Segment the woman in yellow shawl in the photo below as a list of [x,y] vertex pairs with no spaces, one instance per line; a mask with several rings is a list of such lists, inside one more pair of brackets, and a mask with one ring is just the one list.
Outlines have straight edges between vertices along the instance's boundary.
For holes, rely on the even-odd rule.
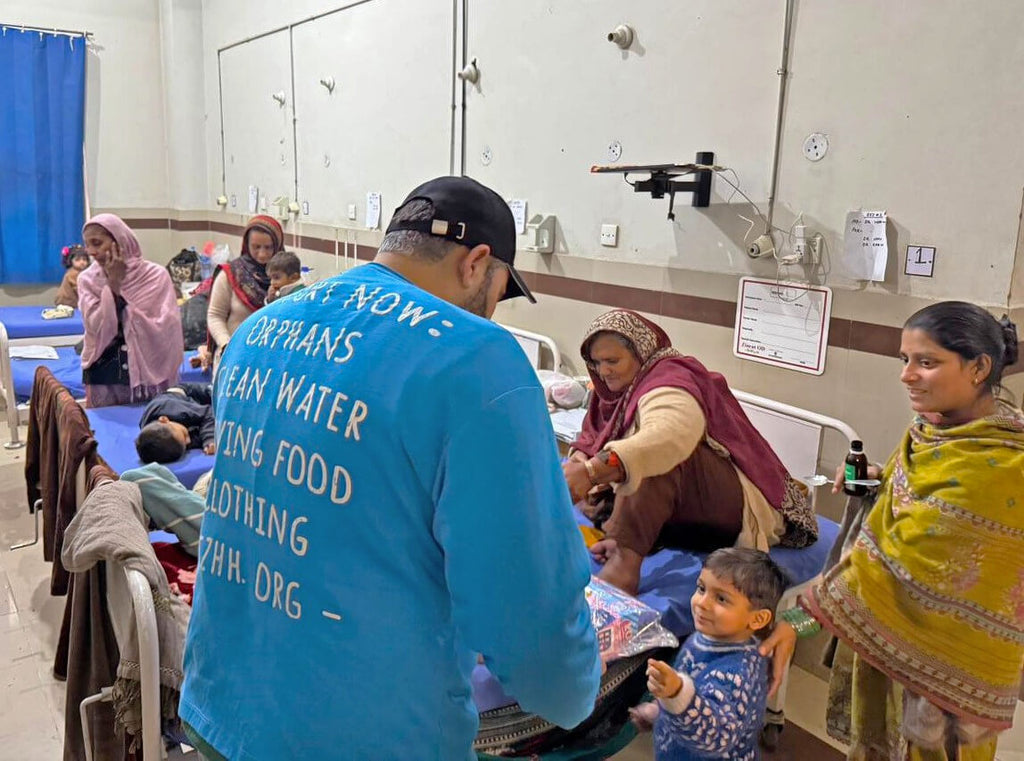
[[[850,537],[840,558],[803,603],[805,610],[841,641],[833,669],[829,728],[846,727],[849,758],[870,761],[992,761],[998,732],[1011,726],[1024,660],[1024,418],[1020,410],[997,398],[1003,368],[1017,359],[1017,330],[1006,318],[1000,323],[979,307],[961,302],[942,302],[915,313],[904,326],[900,354],[905,366],[901,376],[917,416],[881,473],[881,485],[855,537]],[[794,636],[793,628],[782,624],[773,639],[788,646]]]

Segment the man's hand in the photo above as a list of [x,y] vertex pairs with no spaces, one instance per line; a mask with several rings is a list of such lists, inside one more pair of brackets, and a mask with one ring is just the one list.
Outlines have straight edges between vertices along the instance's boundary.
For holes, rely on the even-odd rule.
[[673,697],[679,693],[683,685],[682,679],[671,666],[664,662],[653,659],[649,659],[646,673],[648,678],[648,689],[654,697],[664,699]]
[[783,682],[795,649],[797,638],[796,632],[790,624],[781,620],[776,623],[774,631],[764,640],[759,649],[760,655],[772,658],[772,667],[771,680],[768,697],[773,697]]
[[585,499],[587,494],[593,486],[585,466],[580,462],[569,461],[563,464],[563,470],[573,503],[578,503]]
[[203,452],[208,455],[212,455],[215,454],[216,448],[216,443],[212,441],[204,444],[203,447]]

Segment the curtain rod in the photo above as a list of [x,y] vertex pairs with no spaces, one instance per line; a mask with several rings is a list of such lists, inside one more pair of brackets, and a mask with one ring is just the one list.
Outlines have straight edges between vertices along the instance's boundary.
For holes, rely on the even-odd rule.
[[0,23],[0,28],[22,31],[27,31],[43,33],[51,33],[55,35],[81,36],[87,38],[94,36],[92,32],[86,31],[62,29],[14,23]]

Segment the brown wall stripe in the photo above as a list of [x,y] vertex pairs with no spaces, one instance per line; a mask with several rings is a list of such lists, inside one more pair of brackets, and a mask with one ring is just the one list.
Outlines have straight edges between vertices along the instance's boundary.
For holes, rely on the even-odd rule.
[[[645,312],[703,324],[732,328],[735,323],[736,303],[732,301],[585,280],[543,273],[523,271],[522,275],[531,289],[538,293],[574,300]],[[898,354],[902,328],[834,317],[830,321],[828,344],[833,347],[892,357]],[[136,229],[163,229],[179,231],[205,231],[240,236],[245,228],[239,224],[148,218],[126,219],[125,223]],[[335,254],[335,240],[301,235],[297,247],[328,254]],[[356,245],[355,256],[362,261],[372,260],[376,252],[372,246]],[[1024,357],[1006,369],[1005,374],[1012,375],[1024,372]],[[1018,345],[1024,354],[1024,340]],[[339,244],[339,251],[343,251],[343,244]]]

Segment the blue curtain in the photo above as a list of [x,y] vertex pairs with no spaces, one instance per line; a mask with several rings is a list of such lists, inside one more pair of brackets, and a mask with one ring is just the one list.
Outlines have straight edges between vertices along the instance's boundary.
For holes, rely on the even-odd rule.
[[79,241],[84,212],[83,159],[85,70],[85,39],[7,28],[0,35],[0,70],[4,75],[4,85],[0,92],[0,282],[4,283],[58,283],[63,275],[61,248]]

